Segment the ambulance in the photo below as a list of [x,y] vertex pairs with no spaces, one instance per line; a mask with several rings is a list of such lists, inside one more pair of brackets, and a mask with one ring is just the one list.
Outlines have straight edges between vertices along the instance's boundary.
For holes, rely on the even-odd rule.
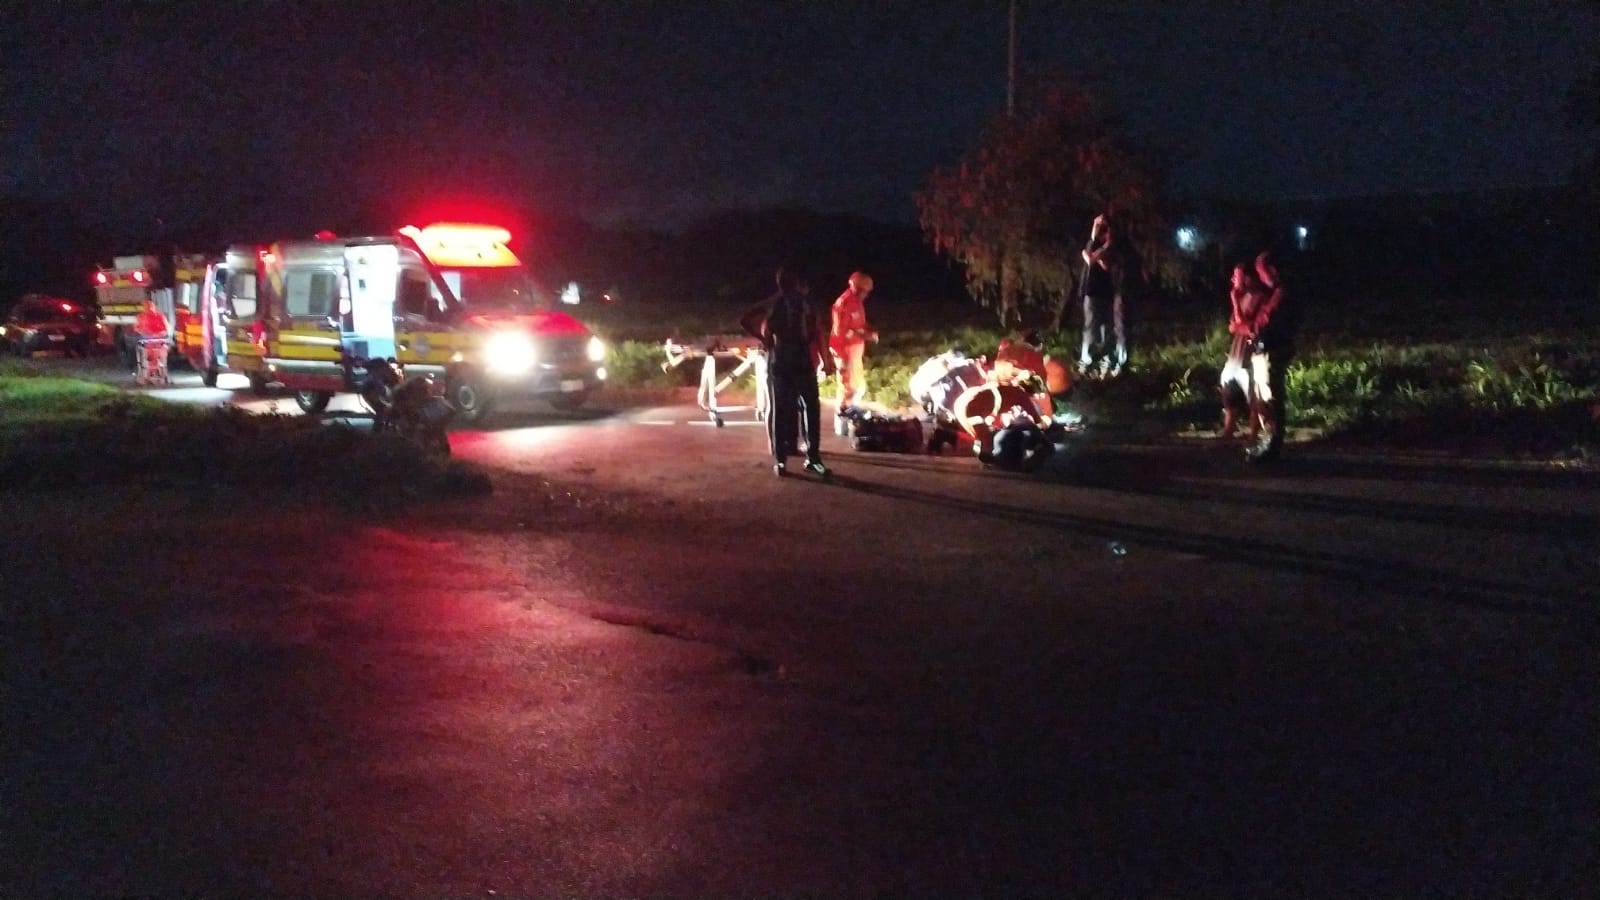
[[504,229],[472,224],[442,223],[383,236],[344,238],[323,234],[316,239],[230,247],[224,259],[211,266],[200,296],[200,315],[185,328],[184,353],[211,386],[222,372],[244,374],[257,392],[277,383],[293,391],[298,405],[310,414],[324,410],[335,393],[356,390],[355,363],[362,358],[396,358],[410,375],[429,374],[443,382],[447,396],[463,421],[481,421],[500,400],[540,398],[562,409],[576,409],[606,382],[606,345],[575,318],[551,309],[524,265],[507,246],[510,236]]
[[110,267],[98,267],[92,277],[99,311],[102,342],[110,342],[119,353],[131,353],[131,335],[135,320],[146,300],[154,301],[168,322],[175,345],[180,347],[185,322],[198,312],[201,285],[208,261],[205,255],[180,254],[166,258],[155,254],[116,256]]

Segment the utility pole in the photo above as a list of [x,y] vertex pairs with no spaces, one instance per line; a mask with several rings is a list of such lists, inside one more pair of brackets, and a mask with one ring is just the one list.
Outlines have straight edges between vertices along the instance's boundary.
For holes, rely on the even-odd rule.
[[1018,0],[1010,0],[1009,9],[1009,40],[1008,63],[1007,98],[1007,117],[1015,115],[1017,39]]

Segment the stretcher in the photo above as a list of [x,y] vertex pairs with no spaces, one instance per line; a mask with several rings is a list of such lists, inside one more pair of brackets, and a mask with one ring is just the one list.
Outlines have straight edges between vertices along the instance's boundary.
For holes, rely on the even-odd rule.
[[[725,425],[722,413],[742,408],[720,406],[716,398],[747,373],[751,373],[755,383],[754,411],[758,420],[764,421],[769,407],[765,352],[760,342],[755,338],[742,335],[714,335],[700,338],[686,344],[669,338],[664,345],[667,361],[662,365],[663,371],[669,371],[687,362],[698,359],[703,360],[697,392],[697,403],[719,429]],[[717,373],[718,359],[736,360],[739,364],[719,379]]]
[[171,384],[168,366],[169,346],[166,336],[139,338],[136,348],[135,383],[142,386],[158,385],[165,386]]

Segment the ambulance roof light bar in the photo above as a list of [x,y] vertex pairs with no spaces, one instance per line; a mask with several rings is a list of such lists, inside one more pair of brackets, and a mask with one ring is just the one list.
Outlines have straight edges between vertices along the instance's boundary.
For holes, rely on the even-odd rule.
[[437,265],[448,268],[505,267],[517,266],[521,263],[507,245],[511,238],[510,232],[503,227],[469,223],[447,222],[431,224],[422,228],[408,225],[399,229],[399,233],[414,240],[425,255]]

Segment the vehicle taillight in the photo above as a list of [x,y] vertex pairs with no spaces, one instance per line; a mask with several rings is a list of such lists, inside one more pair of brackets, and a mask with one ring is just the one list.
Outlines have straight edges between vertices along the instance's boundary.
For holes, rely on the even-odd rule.
[[60,309],[64,312],[71,313],[74,309],[73,305],[69,303],[64,302],[60,304]]
[[95,282],[99,285],[105,285],[109,283],[109,277],[105,272],[101,271],[96,273],[95,278]]
[[142,271],[134,271],[132,274],[132,280],[136,283],[142,284],[145,280],[145,273]]

